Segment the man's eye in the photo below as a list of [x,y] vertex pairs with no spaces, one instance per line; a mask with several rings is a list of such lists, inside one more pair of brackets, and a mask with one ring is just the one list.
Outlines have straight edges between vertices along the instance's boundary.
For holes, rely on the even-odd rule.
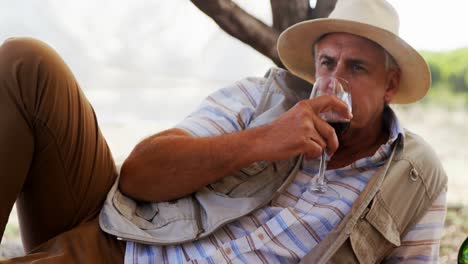
[[327,67],[331,67],[332,66],[332,62],[328,60],[323,60],[322,62],[321,60],[321,65]]
[[356,65],[358,64],[352,66],[352,67],[354,71],[365,71],[365,68],[360,65]]

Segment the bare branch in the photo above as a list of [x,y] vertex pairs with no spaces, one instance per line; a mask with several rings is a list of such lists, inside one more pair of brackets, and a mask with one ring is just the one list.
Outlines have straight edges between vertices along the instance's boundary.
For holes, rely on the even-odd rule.
[[249,45],[264,55],[272,59],[275,64],[282,66],[276,50],[276,42],[279,35],[278,31],[268,26],[245,11],[232,1],[230,0],[191,0],[192,3],[203,12],[214,20],[225,32]]
[[299,22],[303,21],[307,19],[311,9],[309,4],[309,0],[287,0],[289,1],[281,0],[270,0],[273,20],[273,27],[279,32],[281,32],[290,26]]
[[317,2],[315,8],[311,9],[310,10],[309,17],[307,18],[311,19],[324,18],[328,17],[330,13],[334,10],[337,0],[317,0]]

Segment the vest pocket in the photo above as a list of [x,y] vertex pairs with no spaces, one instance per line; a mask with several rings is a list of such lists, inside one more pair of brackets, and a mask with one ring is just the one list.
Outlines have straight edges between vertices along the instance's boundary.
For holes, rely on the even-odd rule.
[[400,233],[397,225],[392,216],[387,209],[385,203],[379,194],[377,194],[373,201],[370,209],[367,214],[362,216],[359,220],[351,233],[350,238],[351,244],[353,251],[360,263],[375,263],[379,262],[394,248],[400,245]]
[[147,229],[152,226],[151,220],[155,217],[159,210],[156,204],[152,205],[146,204],[147,205],[142,205],[138,203],[134,200],[128,197],[123,194],[117,189],[112,199],[112,202],[116,210],[124,217],[129,220],[137,226],[143,229]]
[[147,230],[158,229],[171,223],[181,220],[195,223],[195,220],[192,196],[184,197],[167,202],[138,202],[126,196],[117,190],[112,199],[113,206],[122,216],[130,221],[142,230]]
[[210,184],[208,187],[214,191],[221,194],[227,195],[234,189],[246,181],[250,178],[257,175],[266,170],[270,163],[266,161],[258,161],[260,162],[255,162],[237,172],[232,175],[227,176],[214,183]]
[[249,176],[252,176],[256,175],[261,172],[269,165],[270,165],[270,162],[266,161],[257,161],[259,162],[255,162],[246,167],[240,170]]

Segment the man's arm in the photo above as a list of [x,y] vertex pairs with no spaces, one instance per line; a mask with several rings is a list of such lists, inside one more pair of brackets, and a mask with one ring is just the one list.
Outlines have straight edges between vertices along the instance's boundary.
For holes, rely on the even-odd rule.
[[314,158],[319,156],[325,146],[330,154],[335,152],[338,147],[338,142],[334,129],[320,118],[317,113],[332,109],[347,118],[351,118],[346,105],[334,96],[323,96],[318,98],[301,101],[275,121],[268,125],[257,128],[218,136],[198,138],[192,136],[180,129],[171,129],[150,137],[138,144],[123,164],[119,185],[122,192],[135,199],[147,201],[165,201],[181,197],[194,192],[200,188],[216,181],[232,172],[244,167],[256,161],[265,160],[272,161],[286,159],[304,153],[307,158]]
[[442,192],[427,211],[423,217],[403,238],[401,242],[401,246],[393,250],[389,256],[387,256],[383,263],[438,263],[440,243],[444,227],[444,223],[446,214],[446,198],[447,192]]

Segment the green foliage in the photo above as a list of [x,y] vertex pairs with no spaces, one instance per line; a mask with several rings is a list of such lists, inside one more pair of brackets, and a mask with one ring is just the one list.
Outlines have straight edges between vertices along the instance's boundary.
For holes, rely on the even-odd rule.
[[468,105],[468,48],[464,48],[446,52],[420,52],[429,64],[432,76],[432,88],[429,94],[428,99],[429,101],[446,104]]
[[7,223],[6,228],[5,226],[4,236],[7,238],[19,238],[20,233],[19,226],[15,224]]

